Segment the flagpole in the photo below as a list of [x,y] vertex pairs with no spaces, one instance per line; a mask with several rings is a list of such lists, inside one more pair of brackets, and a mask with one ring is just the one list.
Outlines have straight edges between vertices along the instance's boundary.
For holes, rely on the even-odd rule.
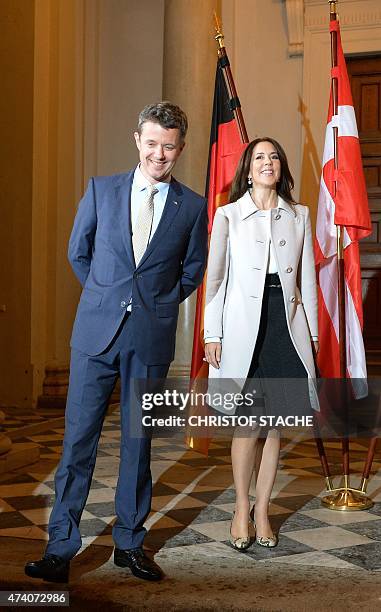
[[[224,44],[220,23],[214,11],[214,18],[216,26],[216,34],[215,39],[218,44],[218,56],[212,118],[211,136],[207,177],[206,196],[208,200],[209,230],[211,229],[214,213],[217,207],[228,202],[229,187],[234,175],[238,160],[243,150],[243,145],[249,141],[227,53]],[[207,390],[202,387],[208,381],[208,365],[202,357],[204,350],[202,343],[203,320],[202,311],[204,307],[205,291],[205,277],[202,285],[198,287],[191,369],[191,389],[196,385],[201,385],[203,393]],[[210,440],[210,436],[194,437],[188,429],[186,440],[188,446],[207,455]],[[221,142],[228,137],[232,147],[229,155],[222,158],[217,145],[221,137]],[[225,126],[229,123],[234,123],[235,127],[224,134],[225,129],[220,132],[218,124],[222,109],[223,120],[220,126]],[[223,179],[223,183],[219,184],[220,193],[216,191],[217,175]],[[189,409],[200,410],[203,415],[203,408],[198,407],[197,403]],[[214,176],[210,176],[210,170],[213,165]],[[223,98],[223,105],[222,100],[218,100],[217,94]],[[209,427],[205,426],[204,431],[208,432]],[[216,142],[211,141],[215,135]],[[209,409],[205,407],[206,415]],[[213,126],[216,119],[217,126]],[[229,114],[229,120],[225,122]],[[217,127],[214,135],[214,127]]]
[[217,16],[216,12],[214,12],[216,34],[215,38],[218,44],[218,55],[221,67],[222,67],[229,92],[231,108],[236,118],[242,142],[243,143],[249,143],[249,139],[243,117],[240,101],[238,97],[231,69],[229,60],[224,43],[224,36],[222,32],[221,24]]
[[[346,359],[346,323],[345,300],[344,250],[344,228],[339,225],[336,226],[337,236],[337,260],[338,282],[339,333],[340,376],[343,381],[346,377],[347,362]],[[343,468],[344,484],[345,488],[349,487],[349,440],[345,435],[342,441]],[[334,152],[334,167],[335,171],[334,186],[334,197],[336,196],[337,190],[337,173],[339,165],[338,156],[338,126],[333,126]],[[333,72],[331,83],[333,107],[333,115],[337,117],[338,111],[338,79]],[[337,55],[337,33],[334,29],[330,34],[331,38],[331,67],[333,70],[338,66]],[[337,17],[336,0],[330,0],[330,21],[336,21]],[[346,414],[346,400],[345,393],[341,396],[344,406],[344,414]]]
[[[373,505],[372,500],[365,495],[366,483],[369,475],[376,442],[372,443],[369,449],[366,464],[364,468],[360,490],[351,488],[350,481],[349,440],[345,430],[342,440],[343,486],[332,490],[330,495],[322,498],[322,504],[333,510],[339,510],[346,511],[367,509]],[[344,247],[344,226],[336,225],[337,251],[338,293],[339,339],[340,377],[344,381],[347,377],[346,338],[346,316],[345,305],[346,299],[345,290]],[[338,66],[337,31],[333,28],[330,33],[331,39],[331,87],[333,110],[333,116],[338,116],[338,79],[336,70]],[[337,176],[339,167],[338,150],[338,126],[333,126],[334,166],[333,196],[336,197],[337,191]],[[348,399],[347,387],[340,384],[339,400],[343,409],[344,418],[347,422]],[[337,0],[328,0],[330,7],[330,22],[337,21]]]

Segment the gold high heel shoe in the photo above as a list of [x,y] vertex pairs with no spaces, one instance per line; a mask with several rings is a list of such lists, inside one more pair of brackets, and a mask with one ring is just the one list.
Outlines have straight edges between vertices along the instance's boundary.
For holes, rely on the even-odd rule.
[[242,537],[234,538],[231,533],[231,528],[235,512],[233,514],[230,526],[229,537],[230,542],[233,547],[234,548],[239,551],[242,552],[248,549],[251,544],[253,539],[255,539],[255,529],[253,534],[251,534],[250,531],[253,531],[254,527],[253,523],[249,517],[248,530],[248,537]]
[[[256,535],[255,540],[255,542],[259,545],[263,547],[270,548],[275,547],[278,545],[279,539],[277,535],[273,534],[273,535],[268,537],[264,537]],[[250,518],[253,522],[254,527],[256,530],[256,526],[254,520],[254,505],[250,513]]]
[[269,548],[276,547],[278,543],[278,537],[276,534],[272,534],[274,535],[269,537],[256,536],[255,540],[258,545]]

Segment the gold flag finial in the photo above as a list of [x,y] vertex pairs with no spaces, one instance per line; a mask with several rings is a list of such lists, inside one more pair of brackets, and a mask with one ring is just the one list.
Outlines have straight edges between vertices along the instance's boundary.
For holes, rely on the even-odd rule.
[[332,15],[337,13],[337,9],[336,4],[337,4],[337,0],[328,0],[328,1],[330,5],[330,14]]
[[223,48],[224,46],[224,36],[222,32],[222,25],[217,14],[215,10],[214,12],[214,17],[216,34],[215,39],[217,42],[219,46],[219,48]]

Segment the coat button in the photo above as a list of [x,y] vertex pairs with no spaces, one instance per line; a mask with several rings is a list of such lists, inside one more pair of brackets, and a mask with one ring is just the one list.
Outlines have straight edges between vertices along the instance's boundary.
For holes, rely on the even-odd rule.
[[296,299],[295,296],[291,296],[290,298],[290,302],[293,302],[291,303],[295,302]]
[[121,307],[123,308],[127,306],[127,302],[123,300],[122,300],[120,304]]
[[283,239],[279,241],[279,245],[282,246],[284,246],[286,243],[287,242]]
[[288,267],[287,267],[286,271],[287,273],[291,273],[293,270],[294,269],[290,266]]
[[282,219],[281,218],[281,216],[282,215],[278,214],[273,218],[276,220]]

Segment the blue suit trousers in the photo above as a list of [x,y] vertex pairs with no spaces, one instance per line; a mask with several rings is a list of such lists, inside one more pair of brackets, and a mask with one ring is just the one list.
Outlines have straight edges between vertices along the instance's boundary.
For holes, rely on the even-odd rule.
[[141,547],[146,531],[143,525],[151,508],[152,484],[150,465],[151,442],[148,436],[138,435],[132,423],[141,420],[136,410],[141,410],[139,403],[129,401],[135,379],[165,378],[169,365],[144,365],[133,348],[132,332],[133,318],[128,312],[110,346],[100,355],[90,356],[72,348],[69,386],[65,418],[65,431],[62,456],[55,477],[55,501],[49,521],[49,540],[45,554],[55,554],[67,560],[71,559],[81,547],[80,520],[89,492],[96,459],[98,443],[109,399],[119,376],[121,383],[121,436],[119,473],[115,499],[116,521],[113,528],[113,538],[117,548],[128,549]]

